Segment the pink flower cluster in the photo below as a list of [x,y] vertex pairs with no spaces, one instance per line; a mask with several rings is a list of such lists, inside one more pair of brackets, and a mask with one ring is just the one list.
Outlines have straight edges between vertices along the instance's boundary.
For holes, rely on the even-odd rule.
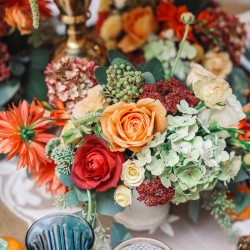
[[195,107],[199,102],[199,98],[195,97],[191,90],[183,86],[182,82],[178,80],[173,78],[170,78],[165,82],[161,80],[159,81],[155,84],[146,84],[142,86],[143,92],[144,93],[140,94],[139,99],[148,98],[158,99],[164,106],[168,112],[172,113],[174,115],[178,112],[177,105],[178,104],[179,104],[181,100],[186,100],[188,103],[190,107]]
[[87,90],[98,84],[95,79],[94,72],[97,66],[93,61],[87,61],[83,59],[78,58],[66,57],[62,57],[59,61],[55,62],[53,61],[49,64],[44,72],[46,76],[45,80],[48,88],[48,95],[49,101],[52,105],[56,105],[58,99],[60,99],[64,104],[69,114],[71,113],[75,103],[87,96]]
[[11,68],[8,65],[8,63],[10,56],[8,52],[6,44],[2,43],[0,43],[0,82],[9,78],[10,76],[10,72]]

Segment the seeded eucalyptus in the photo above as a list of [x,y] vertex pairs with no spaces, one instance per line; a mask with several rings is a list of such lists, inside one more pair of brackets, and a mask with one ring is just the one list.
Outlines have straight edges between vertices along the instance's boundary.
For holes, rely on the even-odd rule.
[[133,101],[133,100],[139,96],[139,94],[143,92],[142,88],[141,87],[144,82],[144,74],[140,71],[135,71],[130,65],[120,64],[114,64],[112,67],[112,65],[108,68],[106,72],[107,74],[107,83],[106,85],[102,85],[103,91],[103,95],[107,97],[107,102],[110,103],[116,103],[120,101],[128,102],[128,103]]

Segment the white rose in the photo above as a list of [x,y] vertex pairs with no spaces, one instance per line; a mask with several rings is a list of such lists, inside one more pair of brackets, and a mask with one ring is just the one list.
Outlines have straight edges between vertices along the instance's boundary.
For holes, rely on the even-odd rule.
[[231,89],[229,84],[225,80],[217,78],[213,79],[206,78],[208,79],[198,80],[193,86],[193,90],[196,97],[204,101],[206,106],[212,109],[216,109],[220,110],[224,108],[225,103],[227,100],[232,94],[232,89]]
[[191,68],[186,80],[186,85],[189,86],[194,86],[195,83],[200,80],[204,80],[213,79],[217,77],[214,74],[207,70],[199,64],[192,62],[190,65]]
[[227,100],[225,105],[223,109],[221,110],[215,110],[204,108],[199,111],[198,116],[205,124],[210,123],[215,123],[220,126],[225,127],[226,127],[238,124],[238,122],[246,117],[246,115],[242,110],[242,106],[238,100],[237,100],[236,96],[232,94]]
[[121,9],[125,7],[126,0],[114,0],[115,7],[118,9]]
[[126,207],[132,204],[132,198],[131,189],[124,185],[119,185],[116,189],[116,190],[114,194],[114,199],[117,203],[119,205],[123,207]]
[[132,187],[136,187],[140,185],[143,181],[145,177],[144,172],[145,174],[145,170],[144,167],[136,165],[136,163],[131,160],[127,160],[123,165],[122,174],[121,173],[121,178],[124,182],[125,185],[132,188]]
[[240,170],[241,164],[242,163],[241,156],[235,156],[235,152],[231,152],[230,155],[230,159],[226,166],[226,168],[229,172],[230,178],[233,178],[237,175],[239,170]]
[[232,70],[233,65],[230,59],[229,53],[225,52],[210,51],[206,53],[202,62],[203,66],[217,76],[217,77],[225,79],[226,77]]

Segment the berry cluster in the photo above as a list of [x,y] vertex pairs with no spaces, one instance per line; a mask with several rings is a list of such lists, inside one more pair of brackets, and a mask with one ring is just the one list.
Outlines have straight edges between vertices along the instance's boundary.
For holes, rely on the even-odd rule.
[[142,85],[143,93],[139,95],[138,99],[149,98],[158,99],[164,106],[168,112],[172,113],[174,115],[178,112],[177,105],[178,104],[179,104],[181,100],[186,100],[188,103],[190,107],[194,107],[199,103],[199,99],[194,96],[191,90],[183,86],[183,84],[179,81],[173,78],[170,78],[165,82],[161,80],[159,81],[155,84],[145,84],[143,87]]
[[140,71],[134,71],[131,66],[122,64],[118,65],[118,64],[113,65],[115,66],[109,66],[108,70],[106,71],[107,75],[107,83],[106,85],[102,85],[103,91],[103,95],[107,98],[107,102],[110,103],[116,103],[120,101],[129,102],[127,103],[132,102],[132,101],[140,95],[138,94],[143,92],[143,91],[141,87],[144,81],[144,77],[142,72]]
[[10,56],[7,50],[7,48],[6,44],[2,43],[0,43],[0,82],[4,80],[9,78],[10,76],[10,70],[11,70],[9,66],[8,65],[9,60]]
[[137,192],[138,192],[139,196],[137,199],[144,202],[146,206],[152,207],[151,206],[163,205],[170,201],[174,196],[175,193],[173,188],[171,187],[167,188],[163,186],[159,177],[156,177],[153,181],[149,180],[144,181],[141,185],[136,188]]

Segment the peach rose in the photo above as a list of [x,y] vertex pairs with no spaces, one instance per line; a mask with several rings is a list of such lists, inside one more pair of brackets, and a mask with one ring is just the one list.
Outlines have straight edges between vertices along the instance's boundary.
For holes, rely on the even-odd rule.
[[119,102],[106,108],[103,114],[100,119],[101,124],[103,133],[111,143],[111,151],[123,151],[127,148],[135,152],[139,152],[144,145],[148,143],[152,139],[154,134],[157,132],[163,133],[167,129],[168,121],[166,114],[166,110],[159,100],[156,100],[149,98],[139,100],[137,103],[131,103]]
[[123,29],[126,33],[126,34],[120,42],[119,41],[118,47],[125,53],[131,52],[142,46],[145,42],[147,38],[150,33],[155,33],[157,30],[157,23],[153,15],[152,9],[149,7],[137,7],[131,11],[124,14],[122,18],[123,24]]
[[29,9],[28,9],[24,6],[19,6],[15,5],[11,7],[6,9],[5,12],[5,21],[12,27],[16,28],[20,31],[21,35],[24,35],[31,34],[32,30],[32,16]]
[[78,119],[85,115],[86,113],[90,111],[95,112],[99,110],[99,109],[103,109],[109,104],[105,101],[107,100],[102,96],[100,92],[102,89],[103,88],[99,85],[96,86],[92,88],[87,91],[87,97],[86,97],[82,100],[78,102],[77,102],[73,110],[73,117],[76,119]]

